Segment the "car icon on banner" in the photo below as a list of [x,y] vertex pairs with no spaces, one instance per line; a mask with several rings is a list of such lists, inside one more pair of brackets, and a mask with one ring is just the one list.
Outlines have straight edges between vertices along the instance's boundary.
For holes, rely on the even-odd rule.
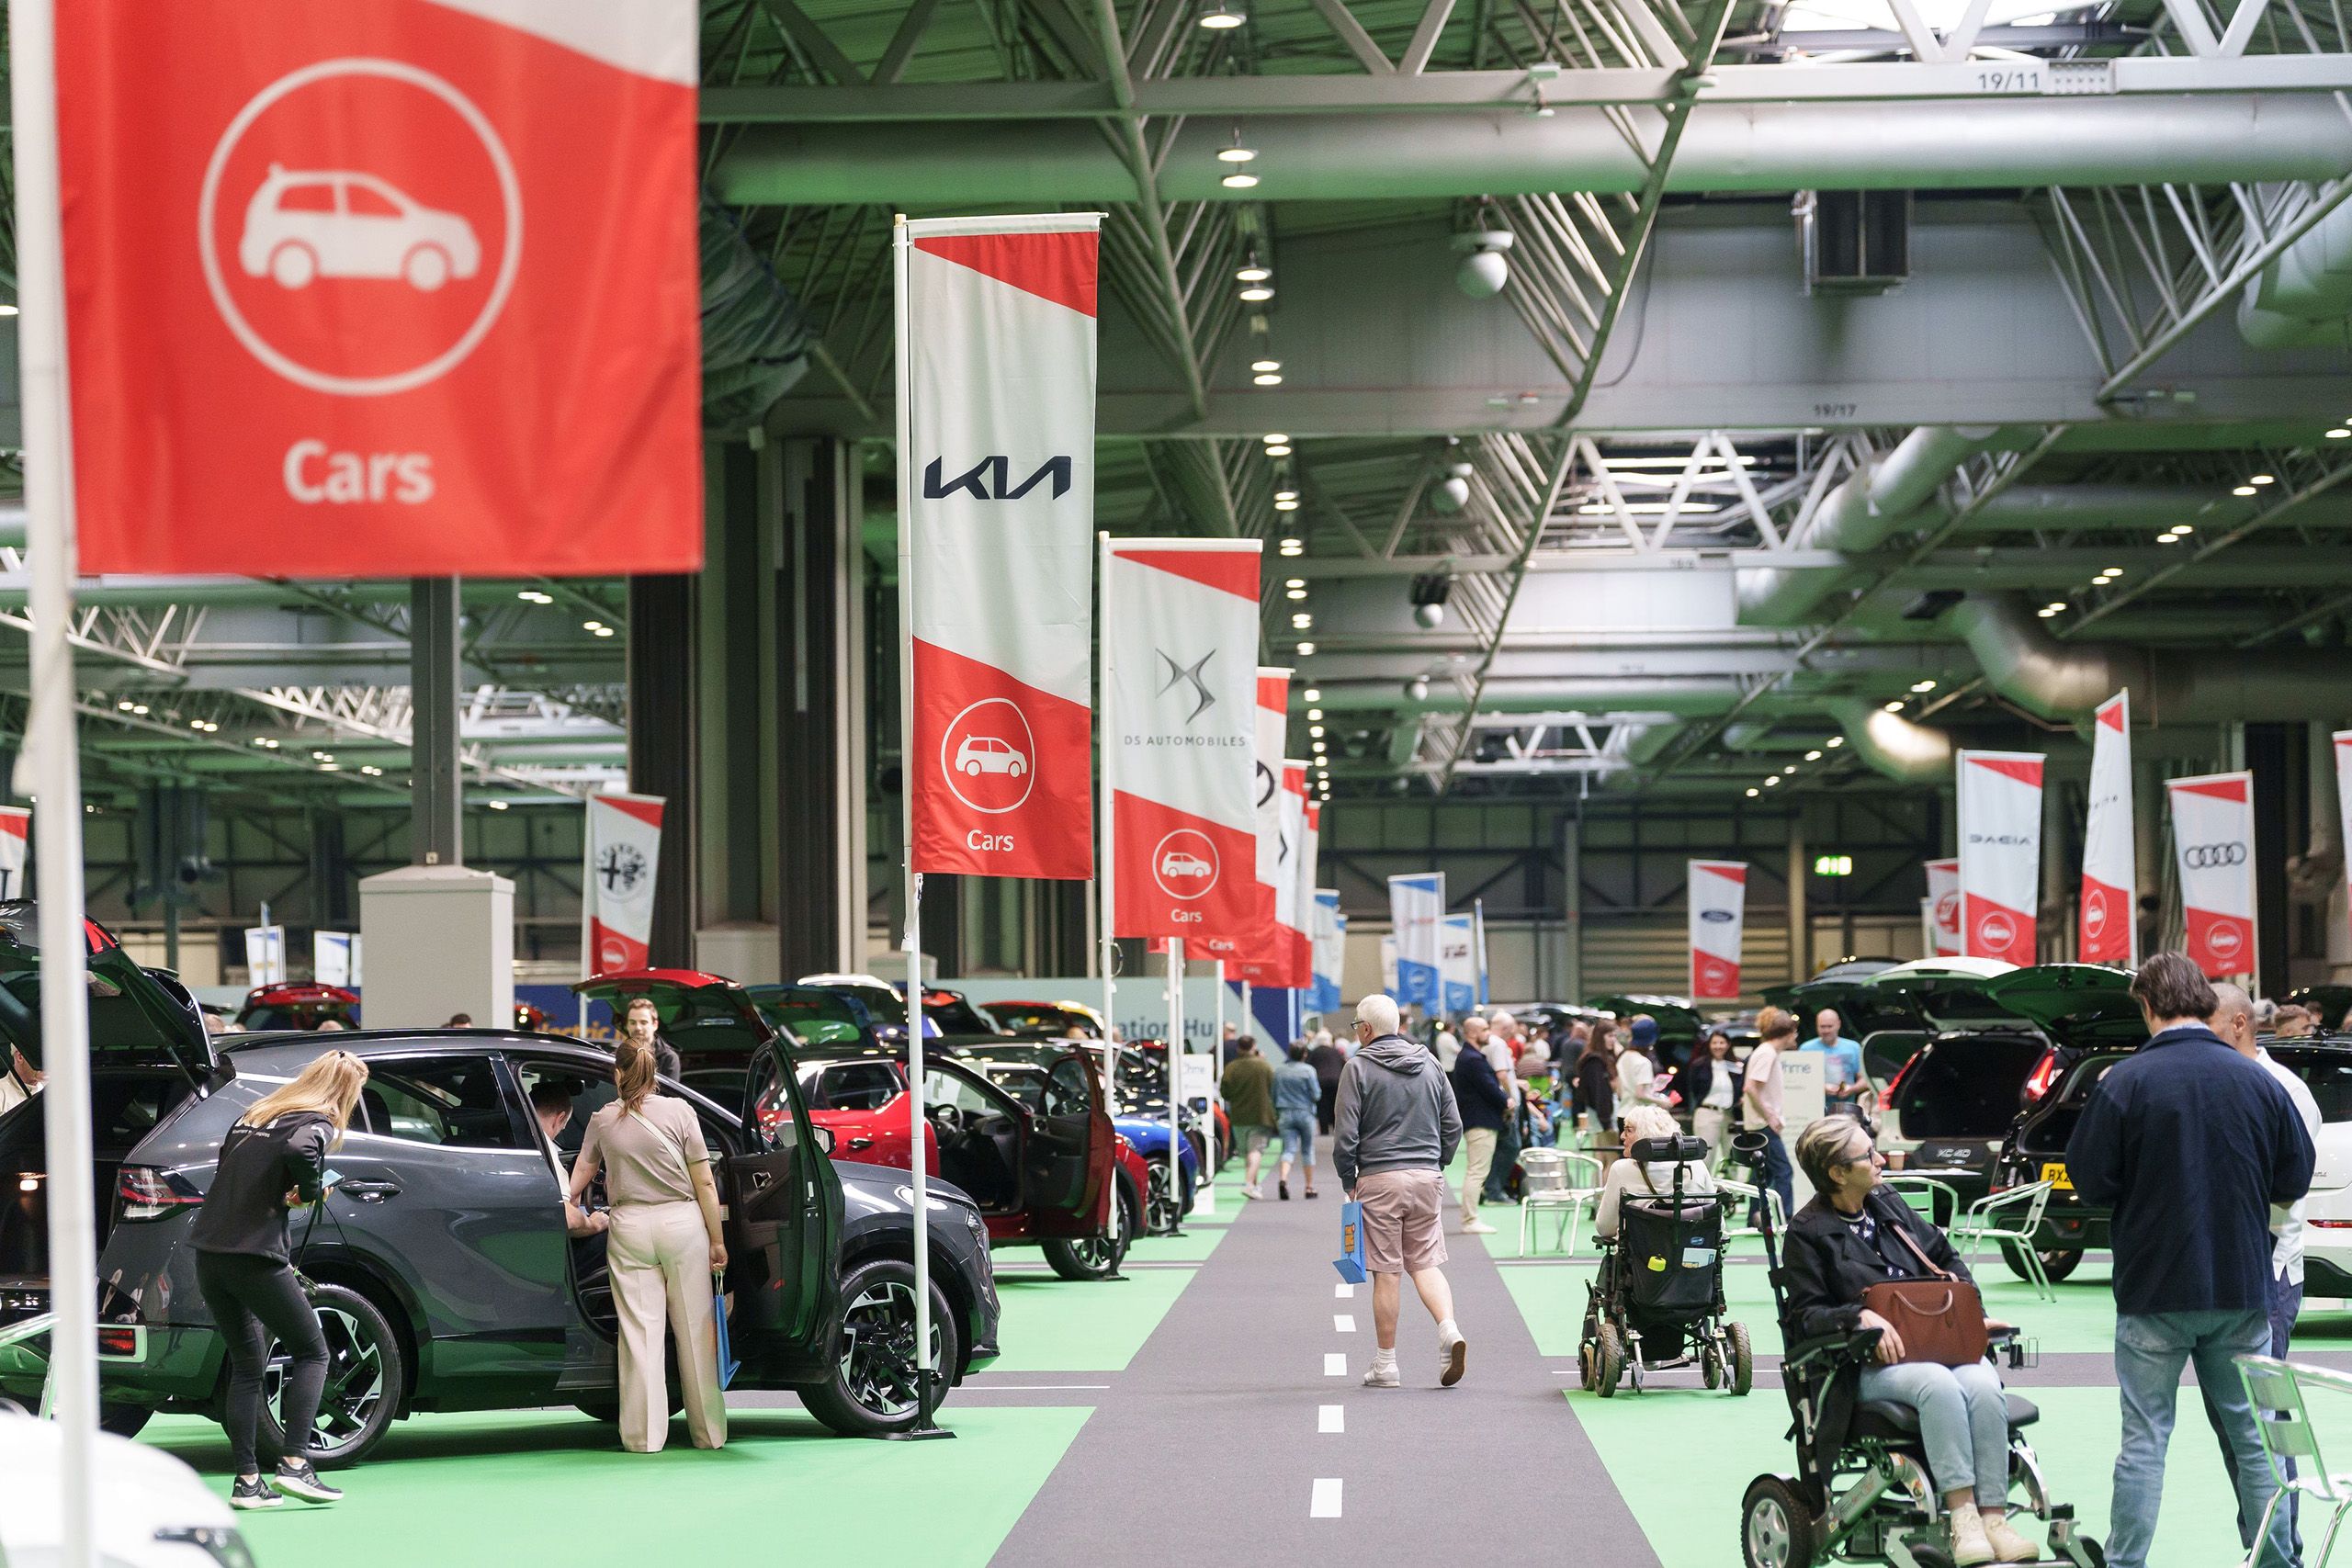
[[251,277],[267,276],[288,290],[300,290],[318,278],[401,279],[423,294],[435,292],[452,278],[472,278],[481,265],[481,246],[473,226],[462,216],[424,206],[385,180],[359,171],[291,170],[274,164],[248,204],[238,250],[240,266]]
[[1206,862],[1195,856],[1172,851],[1162,859],[1161,874],[1167,877],[1197,878],[1214,875],[1214,868]]
[[1018,779],[1029,770],[1029,760],[1019,750],[1001,739],[975,735],[965,738],[956,753],[955,767],[968,776],[977,778],[984,774],[1002,774]]

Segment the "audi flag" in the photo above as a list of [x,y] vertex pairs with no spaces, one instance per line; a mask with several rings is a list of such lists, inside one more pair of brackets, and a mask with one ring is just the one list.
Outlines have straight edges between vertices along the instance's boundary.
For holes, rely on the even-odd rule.
[[1257,852],[1252,778],[1257,740],[1255,698],[1261,545],[1258,541],[1151,539],[1106,542],[1103,550],[1103,636],[1106,644],[1105,784],[1113,799],[1115,934],[1126,936],[1197,938],[1247,930],[1257,910]]
[[606,793],[587,799],[582,909],[582,977],[648,967],[664,800],[659,796]]
[[1740,993],[1740,985],[1746,866],[1745,863],[1693,860],[1687,863],[1690,996],[1702,999],[1735,999]]
[[1398,1003],[1436,1010],[1440,1002],[1440,923],[1446,905],[1443,872],[1391,876],[1387,879],[1396,956],[1394,995]]
[[81,567],[92,572],[229,573],[311,578],[679,573],[700,569],[703,535],[697,174],[698,7],[689,0],[177,0],[173,5],[72,4],[54,7],[71,400]]
[[2242,772],[2171,780],[2167,782],[2189,957],[2211,977],[2251,976],[2256,968],[2256,886],[2251,773]]
[[912,872],[1069,879],[1091,877],[1091,585],[1099,214],[902,220],[896,247],[901,389],[899,410],[901,604],[910,646],[907,774]]
[[2119,692],[2096,710],[2080,897],[2078,955],[2082,963],[2136,964],[2135,859],[2130,752],[2128,693]]
[[1961,848],[1959,870],[1962,952],[1968,956],[1995,958],[2025,966],[2036,962],[2043,764],[2042,755],[1962,750],[1957,756],[1957,799]]
[[1928,889],[1930,956],[1957,956],[1962,953],[1959,883],[1960,863],[1957,859],[1936,859],[1925,863]]

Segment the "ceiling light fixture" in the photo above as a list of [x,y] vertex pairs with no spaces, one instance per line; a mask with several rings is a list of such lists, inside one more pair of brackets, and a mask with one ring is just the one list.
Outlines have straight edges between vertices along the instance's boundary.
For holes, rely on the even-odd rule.
[[1804,761],[1809,762],[1820,761],[1824,753],[1819,749],[1807,751],[1804,755]]
[[503,800],[493,799],[486,803],[490,809],[503,811],[508,809],[508,803]]
[[1507,255],[1515,236],[1508,230],[1480,230],[1455,235],[1452,246],[1464,256],[1455,272],[1457,287],[1466,296],[1475,299],[1489,299],[1498,294],[1509,283],[1510,272]]
[[1325,735],[1324,726],[1317,725],[1310,725],[1309,731],[1311,739],[1320,739]]
[[1261,442],[1268,446],[1290,444],[1291,438],[1287,434],[1270,432],[1261,436]]
[[1274,491],[1274,500],[1279,501],[1289,501],[1297,499],[1297,491],[1286,489]]
[[1246,284],[1270,282],[1272,271],[1252,253],[1236,271],[1234,275],[1236,281]]
[[[1294,449],[1288,445],[1270,444],[1263,448],[1264,455],[1271,458],[1281,458],[1291,455]],[[1253,377],[1254,383],[1261,386],[1279,385],[1283,378],[1278,375],[1266,374]]]
[[2251,485],[2240,485],[2233,488],[2232,491],[2233,495],[2239,497],[2251,497],[2257,493],[2256,488]]
[[1247,284],[1238,291],[1238,298],[1245,302],[1259,303],[1270,300],[1273,298],[1274,291],[1269,283]]
[[1238,169],[1222,176],[1220,183],[1222,186],[1231,189],[1250,189],[1259,185],[1260,181],[1257,175]]
[[1305,630],[1311,628],[1314,620],[1310,612],[1300,612],[1293,614],[1292,624],[1295,629]]
[[1321,701],[1321,694],[1318,688],[1309,687],[1304,692],[1305,699],[1311,704]]
[[1305,579],[1293,577],[1285,580],[1284,584],[1285,588],[1297,589],[1304,588],[1307,585]]
[[1311,721],[1321,721],[1324,716],[1324,710],[1319,707],[1309,707],[1307,716]]
[[1232,142],[1217,151],[1216,156],[1219,161],[1230,164],[1244,164],[1253,161],[1258,155],[1254,149],[1242,145],[1239,130],[1236,127]]
[[[1267,373],[1279,371],[1282,367],[1282,361],[1271,358],[1261,358],[1252,362],[1250,367],[1253,372]],[[1267,437],[1268,445],[1273,444],[1272,437]]]
[[1302,657],[1312,657],[1316,651],[1316,644],[1311,641],[1301,641],[1296,646],[1296,653]]
[[523,601],[536,604],[550,604],[554,602],[552,596],[541,591],[534,589],[526,589],[518,592],[517,597]]
[[2352,438],[2352,427],[2338,427],[2329,429],[2324,432],[2325,438],[2331,440],[2338,440]]
[[1781,782],[1779,774],[1766,777],[1763,783],[1765,787],[1775,787]]
[[1307,598],[1307,592],[1303,588],[1295,587],[1286,590],[1286,598],[1292,601],[1302,601]]
[[1925,679],[1911,684],[1910,691],[1916,694],[1924,694],[1936,689],[1938,682],[1933,679]]
[[1883,711],[1894,714],[1898,714],[1902,711],[1905,705],[1901,700],[1888,702],[1883,706]]
[[1211,0],[1199,19],[1198,26],[1215,31],[1231,30],[1244,26],[1248,20],[1246,12],[1237,0]]
[[2275,482],[2275,477],[2267,473],[2261,473],[2250,477],[2247,482],[2258,487],[2270,485]]
[[[1266,372],[1254,375],[1252,378],[1253,384],[1260,387],[1271,387],[1282,385],[1283,378],[1279,373]],[[1290,448],[1285,447],[1279,449],[1269,447],[1268,452],[1270,456],[1286,456]]]
[[[1295,498],[1290,500],[1278,500],[1273,502],[1274,511],[1286,513],[1295,511],[1300,504]],[[1286,550],[1281,553],[1291,556],[1299,552],[1295,551]]]
[[1746,796],[1751,798],[1758,797],[1760,792],[1756,786],[1749,786],[1745,791]]
[[1840,747],[1844,744],[1844,738],[1840,736],[1832,736],[1825,741],[1825,749],[1835,749]]

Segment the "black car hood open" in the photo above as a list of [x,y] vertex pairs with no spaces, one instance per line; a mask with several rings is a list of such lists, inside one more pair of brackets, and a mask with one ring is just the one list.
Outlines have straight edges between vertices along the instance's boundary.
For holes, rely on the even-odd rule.
[[[141,968],[103,927],[85,919],[89,998],[90,1052],[95,1064],[116,1066],[171,1066],[200,1085],[217,1069],[218,1059],[197,1001],[173,976]],[[37,905],[31,900],[0,900],[0,1040],[20,1048],[30,1061],[40,1063],[42,1043]]]
[[2138,1005],[2130,994],[2131,972],[2098,964],[2058,964],[2024,968],[1982,982],[1985,997],[2007,1016],[2026,1019],[2057,1044],[2075,1048],[2137,1044],[2145,1041],[2147,1030]]
[[654,1001],[662,1037],[675,1048],[685,1065],[717,1066],[746,1062],[759,1047],[775,1036],[773,1029],[743,987],[730,982],[688,971],[643,971],[597,976],[571,987],[576,995],[625,1007],[625,998],[644,996]]

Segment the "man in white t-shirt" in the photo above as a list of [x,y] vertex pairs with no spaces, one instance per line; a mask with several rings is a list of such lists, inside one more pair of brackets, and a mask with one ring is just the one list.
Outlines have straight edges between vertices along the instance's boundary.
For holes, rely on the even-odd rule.
[[[1780,1056],[1796,1046],[1797,1025],[1792,1014],[1776,1007],[1767,1007],[1758,1019],[1760,1040],[1745,1063],[1742,1094],[1744,1128],[1763,1134],[1766,1156],[1757,1179],[1758,1187],[1780,1193],[1782,1223],[1793,1211],[1793,1171],[1783,1135],[1783,1102]],[[1751,1224],[1761,1225],[1761,1213],[1751,1215]]]
[[45,1074],[31,1064],[19,1050],[11,1047],[8,1069],[0,1073],[0,1114],[31,1099],[40,1091],[45,1082]]

